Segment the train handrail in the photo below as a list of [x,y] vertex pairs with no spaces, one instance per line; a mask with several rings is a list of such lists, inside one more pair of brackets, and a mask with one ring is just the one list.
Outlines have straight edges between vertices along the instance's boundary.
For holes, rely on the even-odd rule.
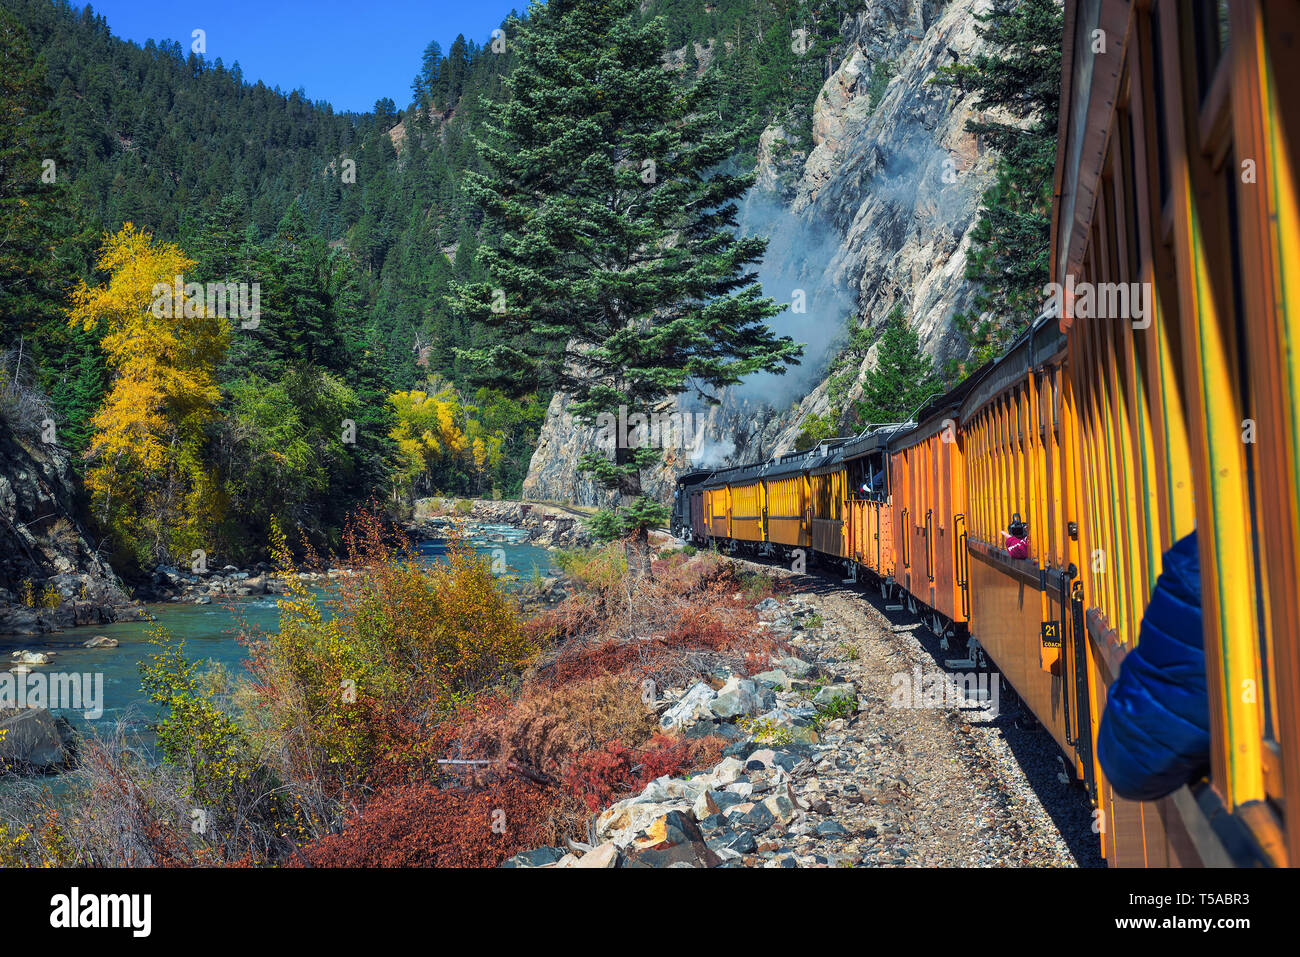
[[961,609],[963,618],[969,619],[969,558],[966,552],[966,546],[967,534],[965,513],[959,513],[954,516],[955,545],[954,570],[957,584],[961,590]]
[[927,576],[930,583],[934,583],[933,554],[933,507],[926,510],[925,525],[926,549]]

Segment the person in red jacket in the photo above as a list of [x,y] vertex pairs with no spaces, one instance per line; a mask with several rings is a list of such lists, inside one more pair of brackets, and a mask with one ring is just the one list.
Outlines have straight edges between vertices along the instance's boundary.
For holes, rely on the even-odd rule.
[[1027,524],[1022,521],[1018,512],[1013,514],[1012,520],[1007,530],[1003,531],[1004,544],[1010,557],[1020,559],[1025,559],[1029,557],[1029,548]]

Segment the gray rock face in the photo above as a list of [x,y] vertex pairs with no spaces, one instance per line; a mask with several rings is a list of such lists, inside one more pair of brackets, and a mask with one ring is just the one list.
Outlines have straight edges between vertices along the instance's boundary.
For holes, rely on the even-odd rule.
[[[84,529],[77,490],[66,449],[12,431],[7,423],[0,421],[0,634],[34,635],[75,625],[105,623],[120,618],[129,602],[126,594],[107,561],[98,552]],[[23,595],[29,584],[33,595]],[[33,607],[23,602],[34,597]]]
[[[721,407],[666,406],[699,415],[695,448],[666,448],[662,467],[643,479],[648,494],[668,503],[677,476],[695,467],[717,467],[764,459],[790,450],[804,420],[829,408],[826,372],[850,316],[860,325],[879,328],[898,304],[936,364],[968,355],[968,346],[953,329],[952,314],[967,309],[973,290],[964,278],[966,251],[982,193],[993,181],[995,157],[963,126],[974,114],[973,95],[929,83],[936,71],[979,47],[973,15],[987,0],[877,0],[842,24],[843,53],[813,106],[811,152],[782,148],[784,131],[776,126],[764,132],[759,148],[758,185],[742,211],[751,228],[773,238],[760,274],[766,294],[787,302],[795,287],[807,293],[807,313],[788,312],[772,321],[777,331],[807,344],[803,366],[782,376],[759,377],[724,393]],[[596,430],[576,427],[567,416],[568,398],[553,399],[524,487],[524,497],[605,506],[616,498],[576,471],[579,456],[596,448]],[[874,349],[862,365],[846,399],[855,400],[875,366]]]

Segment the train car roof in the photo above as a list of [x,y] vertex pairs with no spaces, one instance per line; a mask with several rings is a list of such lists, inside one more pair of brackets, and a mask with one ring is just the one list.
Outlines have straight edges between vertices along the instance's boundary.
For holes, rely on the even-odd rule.
[[838,470],[842,465],[844,458],[844,443],[827,449],[824,455],[809,465],[810,474],[817,475],[823,475]]
[[910,420],[898,423],[887,423],[870,426],[844,446],[844,460],[850,460],[887,448],[892,438],[901,431],[914,427],[915,423]]
[[1066,338],[1053,311],[1049,308],[1039,315],[1031,326],[1012,345],[1004,355],[990,364],[978,377],[972,376],[973,381],[960,410],[960,420],[964,423],[976,414],[986,405],[1010,388],[1022,382],[1031,370],[1061,355],[1066,350]]
[[810,449],[783,454],[771,460],[734,466],[714,471],[702,484],[703,489],[716,489],[725,485],[786,476],[800,473],[828,465],[832,459],[838,462],[844,445],[849,441],[846,437],[825,441]]
[[739,470],[739,467],[734,466],[716,470],[710,474],[706,480],[700,484],[703,489],[711,489],[724,486],[729,481],[729,477]]
[[683,486],[692,486],[705,481],[714,474],[714,470],[705,469],[701,470],[693,470],[685,473],[677,478],[676,484]]

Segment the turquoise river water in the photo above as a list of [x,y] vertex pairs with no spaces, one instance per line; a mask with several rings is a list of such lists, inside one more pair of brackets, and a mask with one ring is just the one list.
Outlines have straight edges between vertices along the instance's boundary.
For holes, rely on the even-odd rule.
[[[123,622],[74,628],[37,638],[0,636],[0,668],[7,667],[11,651],[21,649],[58,652],[51,665],[32,668],[54,672],[103,674],[103,714],[92,721],[80,713],[54,709],[78,727],[101,725],[125,719],[138,728],[146,742],[152,738],[145,729],[156,713],[140,687],[139,663],[155,650],[147,633],[159,627],[184,640],[188,658],[218,662],[234,673],[242,672],[247,650],[237,637],[242,628],[270,631],[278,625],[277,598],[273,596],[222,599],[224,604],[198,605],[182,602],[148,604],[147,609],[157,620]],[[546,575],[556,571],[547,550],[527,543],[526,533],[510,526],[480,526],[468,543],[491,557],[494,549],[503,550],[508,573],[526,580],[536,571]],[[96,634],[118,639],[119,647],[111,649],[86,649],[82,643]],[[437,561],[444,548],[438,540],[418,543],[419,552],[426,561]]]

